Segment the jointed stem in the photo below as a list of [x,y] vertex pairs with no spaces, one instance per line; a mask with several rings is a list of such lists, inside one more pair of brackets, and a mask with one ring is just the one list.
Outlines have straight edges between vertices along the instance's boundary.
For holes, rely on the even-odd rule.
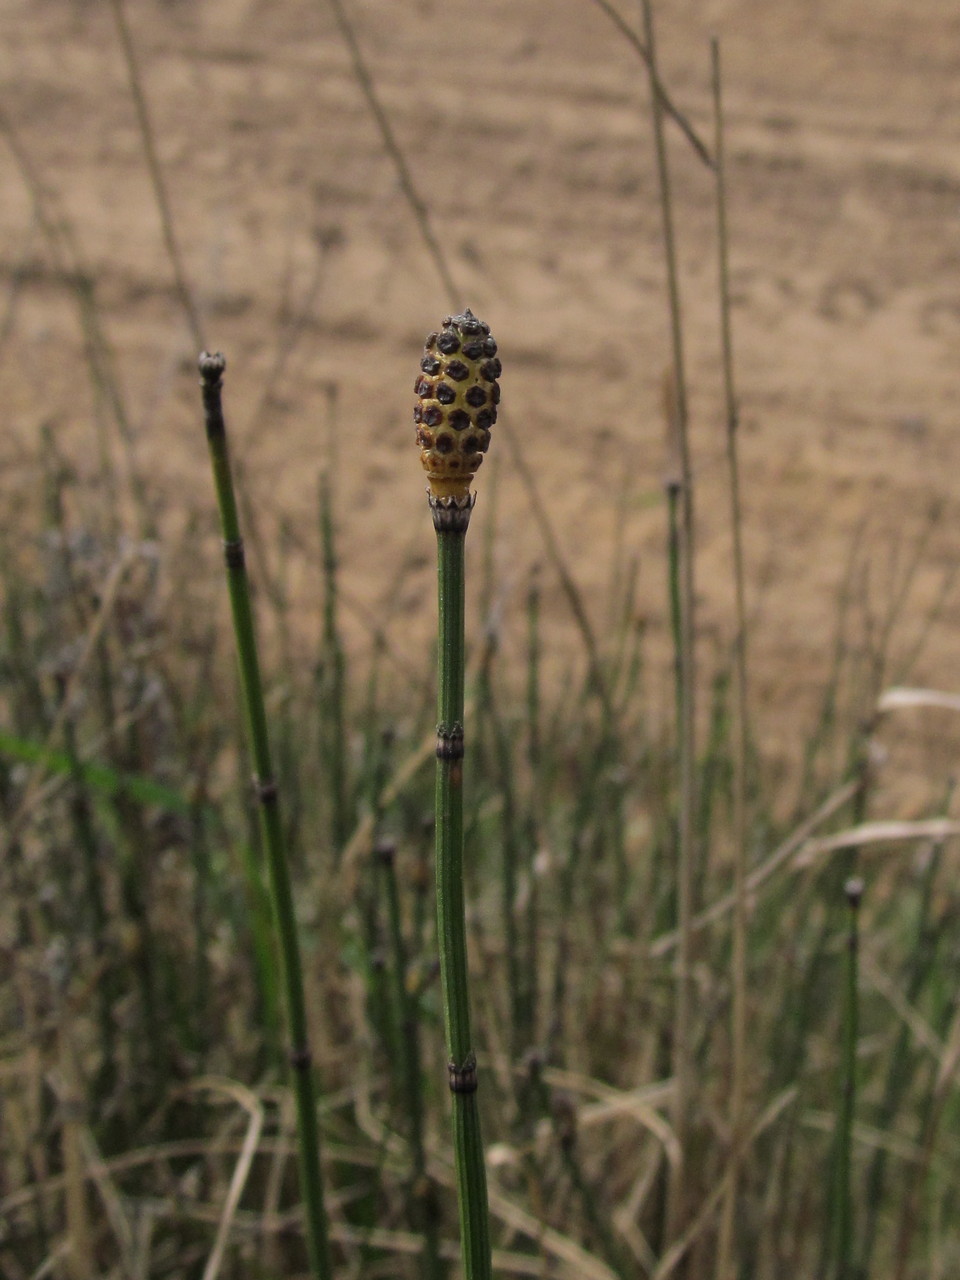
[[274,781],[253,618],[221,402],[223,357],[204,353],[200,361],[206,429],[223,535],[228,584],[244,700],[254,761],[256,794],[260,804],[261,829],[266,852],[287,1009],[299,1139],[301,1175],[311,1273],[318,1280],[328,1280],[332,1275],[320,1163],[317,1109],[307,1028],[303,981],[292,894],[276,785]]
[[464,541],[471,506],[449,507],[431,499],[438,536],[439,666],[436,804],[436,862],[438,929],[449,1078],[453,1107],[454,1150],[457,1174],[462,1256],[466,1280],[490,1280],[491,1265],[486,1178],[477,1099],[477,1069],[470,1031],[463,879],[463,790],[464,636]]

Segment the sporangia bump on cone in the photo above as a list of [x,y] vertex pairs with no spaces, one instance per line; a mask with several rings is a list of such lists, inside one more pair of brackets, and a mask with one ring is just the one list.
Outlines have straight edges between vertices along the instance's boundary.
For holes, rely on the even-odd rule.
[[489,327],[468,309],[463,314],[445,317],[440,331],[428,335],[415,388],[418,399],[414,414],[422,462],[433,498],[464,498],[490,444],[490,430],[496,421],[500,392],[498,381],[502,368]]

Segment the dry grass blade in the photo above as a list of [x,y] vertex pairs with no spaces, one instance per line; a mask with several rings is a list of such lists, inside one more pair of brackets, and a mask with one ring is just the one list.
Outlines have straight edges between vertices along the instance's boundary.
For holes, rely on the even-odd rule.
[[860,958],[861,970],[864,977],[877,992],[883,997],[909,1029],[917,1043],[923,1045],[939,1060],[944,1052],[944,1045],[929,1024],[905,998],[897,985],[882,968],[873,954],[868,950],[862,948]]
[[[652,1280],[666,1280],[682,1262],[691,1247],[711,1222],[726,1191],[729,1175],[727,1172],[704,1199],[695,1217],[679,1239],[667,1251],[653,1275]],[[750,1145],[779,1118],[782,1113],[796,1098],[797,1090],[791,1086],[780,1094],[765,1110],[751,1130],[746,1146]]]
[[30,1280],[45,1280],[46,1277],[60,1274],[61,1263],[65,1259],[69,1260],[71,1245],[71,1241],[67,1239],[59,1244],[36,1270],[31,1273]]
[[203,1078],[191,1084],[193,1090],[211,1090],[224,1093],[238,1103],[250,1117],[240,1152],[230,1183],[212,1252],[203,1271],[203,1280],[216,1280],[222,1263],[231,1228],[261,1136],[264,1120],[263,1106],[252,1092],[233,1081],[210,1078]]
[[[838,787],[811,816],[802,823],[747,877],[746,886],[748,893],[754,893],[806,843],[816,828],[828,820],[854,797],[862,785],[859,780],[853,780]],[[693,921],[692,928],[695,932],[720,919],[735,908],[736,893],[730,892],[699,914]],[[679,932],[674,930],[653,941],[649,953],[651,958],[658,959],[668,954],[679,943]]]
[[808,842],[795,857],[793,865],[797,870],[808,868],[819,858],[827,854],[876,844],[880,845],[925,840],[940,842],[960,835],[960,822],[947,819],[928,819],[911,821],[879,821],[863,823],[830,836]]
[[[516,1204],[490,1181],[488,1189],[490,1211],[511,1229],[537,1241],[541,1251],[538,1274],[557,1274],[569,1276],[571,1280],[618,1280],[616,1274],[601,1261],[590,1254],[573,1240],[545,1224]],[[400,1161],[406,1158],[405,1144],[399,1137],[380,1123],[369,1109],[362,1117],[363,1127],[383,1152],[389,1152]],[[455,1184],[454,1171],[444,1153],[433,1150],[430,1154],[428,1173],[439,1184],[452,1190]],[[548,1255],[561,1270],[549,1272],[549,1261],[542,1255]],[[418,1238],[418,1250],[422,1248],[422,1239]],[[342,1238],[332,1229],[333,1238]]]
[[960,711],[960,694],[953,694],[935,690],[919,688],[894,687],[884,691],[876,705],[877,713],[884,713],[895,710],[916,708],[918,707]]
[[[296,1157],[293,1141],[295,1127],[292,1100],[285,1090],[280,1096],[277,1103],[279,1110],[278,1136],[271,1146],[271,1157],[263,1197],[264,1214],[267,1224],[272,1223],[278,1216],[284,1180],[289,1162]],[[275,1233],[269,1233],[263,1264],[279,1273],[280,1269],[279,1255],[275,1253],[276,1239]]]
[[[382,1249],[408,1256],[416,1256],[422,1253],[423,1246],[422,1237],[416,1234],[381,1228],[360,1229],[341,1224],[333,1224],[331,1228],[331,1238],[342,1244]],[[544,1277],[544,1260],[536,1255],[516,1253],[503,1249],[492,1251],[492,1262],[496,1273],[538,1277]],[[453,1242],[441,1244],[440,1253],[443,1258],[452,1262],[459,1258],[459,1250]]]
[[563,1264],[564,1270],[573,1280],[617,1280],[616,1273],[604,1263],[587,1252],[571,1238],[552,1228],[546,1227],[532,1215],[522,1209],[500,1192],[493,1188],[489,1190],[490,1210],[506,1225],[537,1240],[543,1254],[549,1255],[558,1263]]
[[[713,167],[714,162],[706,145],[700,138],[687,118],[676,106],[657,77],[656,85],[665,113],[676,123],[702,162],[709,167]],[[608,0],[593,0],[596,5],[602,10],[645,62],[649,63],[649,50],[637,34]]]
[[938,1100],[941,1100],[954,1082],[957,1066],[960,1061],[960,1009],[953,1018],[946,1045],[940,1056],[935,1092]]
[[[656,1108],[672,1104],[674,1088],[673,1081],[667,1080],[626,1092],[572,1072],[548,1067],[543,1072],[543,1081],[552,1087],[588,1094],[597,1100],[576,1108],[576,1126],[578,1130],[628,1116],[634,1119],[658,1139],[671,1165],[679,1161],[681,1154],[673,1129]],[[552,1132],[550,1121],[543,1121],[545,1129]]]
[[[110,1170],[102,1158],[95,1139],[88,1125],[77,1122],[75,1126],[75,1134],[80,1156],[87,1171],[87,1177],[92,1180],[98,1191],[120,1252],[121,1266],[127,1275],[135,1272],[135,1242],[133,1230],[125,1212],[122,1198],[110,1175]],[[67,1099],[65,1085],[57,1073],[52,1072],[47,1075],[47,1084],[63,1104]]]
[[[922,1148],[916,1143],[887,1131],[882,1131],[862,1123],[857,1123],[852,1126],[851,1136],[858,1145],[871,1150],[882,1150],[907,1163],[914,1164],[922,1164],[925,1154]],[[809,1111],[802,1116],[800,1122],[804,1127],[832,1135],[836,1125],[836,1115],[830,1112]]]

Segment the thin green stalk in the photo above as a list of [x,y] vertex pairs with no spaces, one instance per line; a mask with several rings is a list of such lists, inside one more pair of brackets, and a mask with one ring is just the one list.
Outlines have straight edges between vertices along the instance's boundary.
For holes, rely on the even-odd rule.
[[531,574],[527,597],[527,665],[526,698],[527,736],[526,757],[530,779],[530,793],[525,823],[524,846],[524,873],[527,879],[527,898],[524,933],[525,1005],[525,1017],[531,1044],[537,1043],[540,978],[539,913],[539,889],[535,863],[536,853],[540,846],[543,821],[540,800],[543,790],[545,771],[542,746],[540,668],[540,603],[539,570],[536,565]]
[[670,628],[673,647],[674,699],[676,722],[679,727],[683,712],[683,676],[682,647],[683,643],[681,593],[680,546],[681,539],[679,502],[681,485],[675,475],[670,475],[666,483],[668,527],[667,534],[667,568]]
[[[930,846],[928,860],[920,887],[918,907],[904,985],[906,1000],[912,1006],[916,1005],[936,966],[943,963],[938,947],[949,934],[935,914],[934,907],[936,882],[942,865],[945,846],[942,841]],[[917,1067],[910,1028],[903,1023],[891,1053],[882,1098],[877,1109],[875,1127],[882,1132],[890,1131],[896,1123],[900,1106],[915,1079]],[[884,1201],[888,1153],[879,1146],[871,1158],[865,1183],[865,1220],[861,1229],[862,1251],[859,1262],[861,1276],[872,1274],[873,1256],[879,1234],[878,1226]],[[953,788],[951,784],[941,815],[947,815]]]
[[348,799],[347,759],[344,747],[347,737],[345,729],[345,690],[346,660],[340,636],[338,613],[338,567],[332,494],[329,473],[325,470],[321,476],[319,490],[320,523],[324,588],[322,657],[324,704],[330,709],[325,718],[323,738],[325,759],[330,778],[331,810],[331,834],[336,866],[349,836],[350,818]]
[[84,259],[72,228],[55,195],[44,183],[35,168],[29,151],[14,128],[12,120],[0,105],[0,134],[8,144],[33,205],[35,218],[47,244],[57,274],[76,304],[88,370],[97,408],[98,443],[102,481],[110,499],[101,506],[101,513],[110,521],[113,534],[119,533],[119,509],[115,473],[99,410],[102,403],[108,406],[117,428],[126,459],[131,493],[137,505],[142,537],[156,537],[156,523],[150,504],[144,477],[137,461],[135,433],[126,405],[113,349],[105,331],[96,295],[96,280],[93,272]]
[[274,779],[252,609],[231,470],[221,398],[225,361],[221,355],[204,353],[199,357],[205,423],[223,536],[229,594],[238,654],[241,682],[254,766],[254,781],[268,869],[287,1010],[291,1065],[295,1092],[303,1197],[311,1271],[316,1280],[329,1280],[332,1274],[320,1158],[316,1095],[308,1037],[303,978],[292,893],[279,806],[279,790]]
[[695,864],[696,761],[695,728],[695,665],[694,516],[692,474],[688,433],[688,409],[683,332],[672,196],[664,126],[664,109],[650,0],[641,0],[642,6],[667,276],[672,356],[671,419],[680,483],[679,563],[680,575],[680,686],[682,702],[679,729],[679,773],[677,896],[677,922],[680,935],[673,1047],[675,1081],[674,1126],[682,1156],[674,1167],[668,1205],[669,1240],[679,1239],[689,1222],[687,1163],[692,1118],[695,1060],[692,977]]
[[853,1205],[851,1179],[852,1130],[856,1098],[856,1058],[859,1015],[858,985],[859,911],[864,885],[860,878],[849,878],[844,887],[848,908],[848,928],[845,973],[845,993],[843,1019],[842,1078],[835,1151],[834,1186],[832,1212],[836,1280],[853,1280]]
[[500,865],[501,907],[509,1007],[509,1052],[512,1063],[516,1064],[531,1042],[531,1030],[527,1015],[525,960],[521,950],[521,936],[516,917],[516,902],[523,837],[520,827],[516,789],[516,771],[511,736],[504,722],[493,686],[493,650],[484,664],[477,681],[478,693],[485,719],[489,722],[491,759],[489,767],[500,801],[500,834],[501,854]]
[[747,764],[749,743],[745,585],[738,441],[739,413],[734,381],[728,246],[724,121],[719,43],[715,38],[711,44],[712,81],[715,131],[714,150],[721,334],[727,455],[730,493],[736,628],[734,658],[736,725],[733,741],[733,884],[734,906],[731,964],[731,1056],[729,1098],[730,1157],[717,1253],[716,1280],[727,1280],[735,1274],[735,1220],[739,1189],[745,1121],[747,1018]]
[[64,721],[64,737],[66,754],[69,759],[72,785],[70,808],[75,841],[81,857],[85,900],[84,905],[89,912],[90,937],[95,965],[103,967],[96,985],[96,1002],[100,1039],[101,1061],[96,1078],[96,1095],[107,1099],[114,1091],[117,1075],[116,1037],[112,1006],[117,994],[116,970],[109,952],[108,914],[102,885],[104,864],[95,830],[89,792],[84,778],[78,750],[73,716],[67,715]]

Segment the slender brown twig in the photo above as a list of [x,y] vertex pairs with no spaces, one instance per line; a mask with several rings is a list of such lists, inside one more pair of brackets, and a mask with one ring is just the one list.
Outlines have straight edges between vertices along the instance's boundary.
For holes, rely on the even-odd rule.
[[141,135],[141,140],[159,214],[165,244],[173,272],[177,296],[189,326],[192,340],[196,350],[205,346],[200,318],[193,295],[187,283],[182,257],[175,232],[173,218],[157,150],[155,136],[143,87],[142,78],[130,30],[122,0],[110,0],[111,6],[123,52]]
[[[713,167],[714,162],[705,143],[701,140],[690,122],[671,99],[658,76],[655,77],[655,90],[659,97],[664,111],[678,126],[702,162],[709,167]],[[650,68],[651,57],[649,48],[608,0],[594,0],[594,2],[609,18]]]

